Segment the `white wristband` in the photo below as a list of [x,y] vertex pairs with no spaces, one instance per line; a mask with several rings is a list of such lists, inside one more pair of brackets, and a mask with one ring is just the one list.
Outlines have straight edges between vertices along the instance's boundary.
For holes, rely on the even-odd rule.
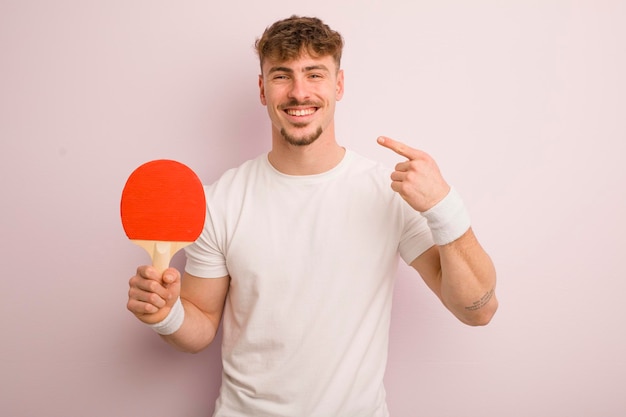
[[161,335],[169,335],[175,332],[182,326],[184,319],[184,308],[181,301],[179,297],[174,304],[165,319],[158,323],[147,325]]
[[438,245],[444,245],[450,243],[463,235],[470,227],[470,218],[462,199],[455,189],[451,188],[448,194],[443,199],[430,209],[421,214],[426,218],[432,234],[434,242]]

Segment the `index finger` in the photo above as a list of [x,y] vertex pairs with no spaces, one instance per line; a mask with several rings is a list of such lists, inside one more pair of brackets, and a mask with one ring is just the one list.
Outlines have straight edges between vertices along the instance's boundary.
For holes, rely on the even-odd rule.
[[180,281],[180,272],[176,269],[171,267],[160,273],[157,269],[152,266],[148,265],[144,265],[137,268],[137,276],[145,280],[157,282],[161,287],[166,288],[175,283]]
[[131,278],[129,283],[131,288],[135,287],[143,291],[151,293],[155,293],[165,300],[168,298],[167,289],[167,283],[164,282],[158,272],[152,266],[142,266],[137,269],[137,275]]
[[379,136],[376,141],[381,145],[410,160],[417,158],[420,154],[420,151],[410,147],[403,143],[384,136]]
[[142,278],[156,281],[161,282],[163,274],[158,272],[157,269],[150,265],[142,265],[137,268],[136,274]]

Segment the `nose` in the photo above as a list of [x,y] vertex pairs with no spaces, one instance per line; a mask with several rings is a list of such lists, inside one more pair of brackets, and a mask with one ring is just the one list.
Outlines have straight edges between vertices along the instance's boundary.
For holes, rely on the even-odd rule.
[[292,81],[291,87],[288,93],[289,97],[296,100],[300,102],[307,100],[309,97],[309,92],[305,80],[301,78],[294,77]]

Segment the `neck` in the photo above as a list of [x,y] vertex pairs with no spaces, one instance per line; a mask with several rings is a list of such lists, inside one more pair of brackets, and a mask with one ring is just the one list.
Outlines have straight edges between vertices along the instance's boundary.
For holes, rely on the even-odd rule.
[[311,144],[303,146],[297,146],[287,143],[280,133],[273,132],[272,145],[272,149],[268,156],[269,161],[276,170],[288,175],[313,175],[322,173],[330,170],[339,164],[343,158],[345,153],[345,149],[337,144],[333,133],[328,134],[324,134]]

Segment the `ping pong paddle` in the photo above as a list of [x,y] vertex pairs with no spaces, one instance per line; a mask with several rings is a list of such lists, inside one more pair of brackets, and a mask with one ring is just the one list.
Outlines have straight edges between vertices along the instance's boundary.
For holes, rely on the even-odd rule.
[[122,224],[126,234],[131,241],[143,248],[150,254],[153,266],[161,272],[168,268],[171,259],[177,251],[194,242],[199,236],[203,228],[206,214],[206,203],[202,183],[195,173],[187,166],[177,161],[162,159],[148,162],[140,166],[131,173],[123,189],[120,208]]

